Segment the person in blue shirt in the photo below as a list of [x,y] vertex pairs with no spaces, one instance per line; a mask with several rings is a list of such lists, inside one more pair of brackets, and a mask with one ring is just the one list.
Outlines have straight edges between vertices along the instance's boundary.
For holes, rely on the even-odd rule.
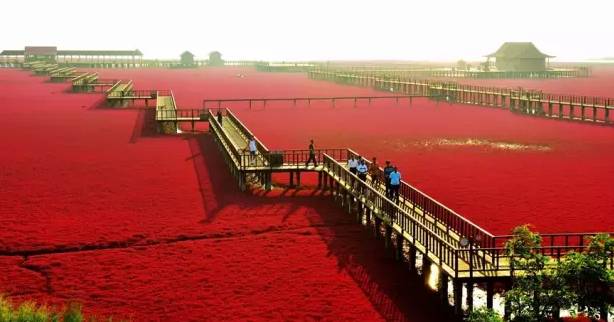
[[394,169],[391,164],[388,160],[384,163],[386,164],[383,170],[386,192],[386,197],[390,198],[391,194],[390,187],[390,173],[392,173]]
[[356,168],[358,178],[362,180],[362,181],[366,181],[367,177],[368,169],[368,167],[363,159],[360,159]]
[[391,194],[390,199],[396,202],[398,202],[399,198],[399,193],[401,181],[401,173],[397,171],[399,170],[395,166],[390,174],[390,191],[391,189],[390,196]]

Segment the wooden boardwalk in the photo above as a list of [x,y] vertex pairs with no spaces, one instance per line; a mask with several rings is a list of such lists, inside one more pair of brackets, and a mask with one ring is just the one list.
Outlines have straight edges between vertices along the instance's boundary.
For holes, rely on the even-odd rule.
[[[448,282],[452,282],[455,313],[462,313],[463,288],[466,290],[468,308],[473,306],[473,291],[476,284],[482,284],[486,290],[487,307],[492,307],[496,284],[505,289],[510,288],[510,278],[514,272],[510,266],[510,259],[503,247],[511,236],[495,236],[406,182],[402,182],[398,200],[392,200],[386,196],[383,184],[374,184],[369,176],[364,182],[347,169],[347,160],[359,154],[347,148],[319,149],[314,152],[319,166],[307,165],[309,150],[270,150],[256,137],[257,153],[253,157],[246,149],[249,139],[256,136],[228,109],[178,109],[172,90],[132,91],[132,81],[119,81],[113,83],[107,93],[122,93],[116,97],[126,99],[156,99],[155,118],[160,132],[174,134],[178,132],[178,124],[188,122],[194,127],[194,122],[208,122],[210,132],[218,144],[219,149],[232,176],[242,190],[246,190],[249,184],[258,184],[265,189],[272,189],[272,173],[289,173],[290,182],[300,184],[300,174],[304,172],[314,172],[318,174],[318,186],[325,194],[333,197],[338,204],[361,223],[366,223],[393,248],[397,259],[409,262],[410,267],[416,267],[416,254],[422,254],[422,276],[429,279],[432,264],[439,268],[438,289],[443,304],[448,305]],[[505,104],[506,99],[496,98],[507,94],[515,109],[536,109],[530,102],[551,102],[547,97],[522,92],[518,93],[502,91],[497,89],[481,90],[466,88],[455,90],[448,86],[437,87],[435,83],[426,88],[418,83],[396,81],[384,84],[406,88],[417,87],[415,94],[399,95],[399,99],[422,95],[439,98],[455,95],[457,100],[492,105]],[[575,234],[542,234],[543,245],[533,251],[552,257],[551,265],[561,260],[568,251],[580,251],[584,249],[586,239],[596,233],[579,233]],[[561,97],[559,101],[575,105],[576,97]],[[289,98],[279,99],[286,101],[304,99],[332,99],[328,98]],[[592,102],[604,102],[604,107],[609,108],[610,101],[596,99]],[[614,269],[614,257],[610,257],[609,266]],[[83,74],[78,80],[89,77],[93,74]],[[214,111],[222,114],[220,123]],[[259,99],[239,99],[243,101],[253,101]],[[380,167],[378,177],[383,173]]]
[[371,76],[367,74],[357,73],[349,71],[314,70],[308,73],[310,78],[318,80],[325,80],[340,83],[365,87],[372,87],[376,89],[401,95],[421,95],[453,103],[469,104],[507,109],[512,112],[537,117],[543,117],[552,119],[576,121],[606,125],[614,124],[612,117],[614,109],[614,98],[571,95],[558,95],[520,88],[502,88],[483,86],[467,85],[454,82],[407,78],[388,75]]
[[[452,281],[456,313],[461,313],[461,300],[464,288],[471,295],[475,284],[482,284],[487,291],[487,306],[492,307],[495,284],[509,289],[513,272],[510,266],[510,259],[503,247],[510,236],[495,236],[405,182],[401,185],[399,201],[394,201],[385,196],[385,187],[381,184],[373,184],[370,176],[364,182],[346,168],[348,158],[359,154],[349,149],[324,149],[316,152],[319,165],[315,167],[304,165],[309,152],[303,150],[271,151],[257,139],[258,151],[256,157],[250,157],[246,150],[248,139],[254,135],[230,110],[225,109],[220,125],[212,110],[208,110],[210,129],[216,140],[231,173],[243,190],[247,189],[248,175],[266,189],[272,189],[271,174],[275,172],[287,172],[294,176],[307,171],[313,171],[319,173],[319,187],[328,193],[349,213],[356,217],[358,221],[370,223],[376,232],[385,231],[383,237],[389,245],[394,245],[397,258],[407,257],[410,265],[415,265],[416,253],[423,254],[423,276],[429,276],[431,263],[439,267],[438,288],[442,301],[448,303],[448,281]],[[553,265],[571,250],[582,251],[585,239],[595,233],[581,234],[544,234],[544,246],[534,251],[553,257]],[[274,154],[281,155],[281,162],[274,163]],[[614,258],[609,264],[614,267]],[[408,248],[408,256],[403,256]]]

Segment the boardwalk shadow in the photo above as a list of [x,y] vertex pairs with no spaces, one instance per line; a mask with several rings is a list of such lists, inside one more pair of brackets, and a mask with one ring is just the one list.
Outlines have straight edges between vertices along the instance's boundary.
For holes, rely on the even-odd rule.
[[[424,286],[424,281],[411,270],[406,262],[401,263],[394,259],[392,247],[386,248],[383,241],[375,237],[372,225],[365,227],[355,222],[354,216],[341,211],[319,217],[326,224],[318,230],[322,240],[326,243],[329,250],[329,255],[337,258],[339,270],[347,272],[384,319],[390,321],[410,321],[414,322],[447,321],[455,321],[439,303],[439,299],[436,293]],[[353,220],[352,224],[342,224]]]
[[192,154],[185,160],[193,162],[205,211],[205,218],[202,223],[212,223],[224,208],[230,206],[236,207],[237,211],[242,212],[262,211],[275,213],[279,203],[289,204],[289,208],[284,208],[283,212],[288,214],[282,218],[282,222],[286,220],[300,208],[312,205],[313,199],[301,196],[295,196],[291,193],[286,196],[280,196],[279,192],[273,193],[258,189],[248,192],[241,192],[232,176],[212,135],[208,133],[186,137]]

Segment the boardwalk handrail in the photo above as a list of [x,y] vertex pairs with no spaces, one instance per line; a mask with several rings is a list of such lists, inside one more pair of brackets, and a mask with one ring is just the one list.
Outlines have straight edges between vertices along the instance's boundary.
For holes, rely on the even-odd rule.
[[[408,210],[403,208],[384,196],[370,185],[360,179],[349,171],[346,167],[327,155],[324,155],[323,164],[323,171],[339,184],[346,185],[347,191],[349,191],[353,198],[356,197],[364,206],[372,208],[373,214],[389,224],[394,229],[406,239],[415,245],[423,246],[426,257],[430,252],[440,261],[436,264],[447,267],[453,272],[457,272],[459,265],[459,259],[456,246],[453,245],[439,235],[417,220],[410,214]],[[477,257],[481,253],[476,253]],[[486,260],[486,256],[481,255]],[[363,192],[368,191],[368,194]]]
[[[252,137],[255,137],[255,136],[230,110],[226,108],[225,110],[226,114],[238,128],[244,137],[248,140]],[[256,140],[258,153],[265,155],[269,153],[270,152],[268,148],[256,137],[255,140]]]
[[420,79],[405,77],[386,75],[364,75],[364,73],[346,70],[342,71],[326,70],[315,70],[307,72],[311,78],[319,79],[316,75],[323,75],[332,76],[339,79],[370,79],[374,84],[378,83],[382,84],[386,83],[411,84],[423,87],[439,88],[443,90],[453,89],[456,91],[480,92],[485,93],[489,92],[507,96],[517,98],[524,93],[530,93],[539,94],[539,96],[544,102],[558,100],[562,97],[569,98],[563,102],[576,104],[597,105],[597,107],[610,109],[614,108],[614,98],[593,96],[575,95],[562,95],[554,93],[546,93],[541,90],[518,88],[493,87],[467,84],[446,80],[446,81],[427,79]]
[[[426,213],[434,219],[444,224],[449,233],[450,230],[461,236],[469,238],[479,239],[481,247],[494,247],[494,236],[473,222],[452,210],[425,193],[402,180],[399,194],[405,201],[409,201],[412,206],[412,210],[418,209],[424,214]],[[358,157],[360,154],[348,148],[350,156]],[[379,176],[383,179],[383,168],[379,166]],[[369,166],[372,162],[366,158],[362,158]]]
[[223,148],[225,156],[232,162],[232,166],[234,166],[233,171],[238,171],[240,168],[239,160],[240,162],[240,157],[233,145],[232,141],[230,139],[222,128],[221,124],[219,124],[212,111],[208,111],[209,115],[209,124],[211,130],[219,141]]
[[275,98],[243,98],[221,99],[203,99],[203,107],[206,107],[207,103],[215,102],[219,104],[229,102],[248,102],[291,101],[297,102],[298,101],[320,101],[324,100],[328,101],[343,100],[359,100],[382,99],[392,99],[413,98],[422,96],[424,95],[376,95],[372,96],[342,96],[320,97],[297,97]]

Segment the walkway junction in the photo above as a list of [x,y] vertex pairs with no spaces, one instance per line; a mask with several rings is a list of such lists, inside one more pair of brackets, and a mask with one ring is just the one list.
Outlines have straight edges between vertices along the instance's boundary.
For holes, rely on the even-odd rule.
[[[200,109],[179,109],[172,90],[135,90],[130,80],[99,80],[96,73],[88,73],[33,63],[24,66],[34,71],[44,71],[52,78],[61,76],[68,80],[72,74],[72,86],[78,91],[105,93],[107,106],[131,106],[138,101],[145,101],[145,108],[155,109],[155,120],[161,133],[176,134],[180,123],[190,123],[194,131],[194,122],[206,122],[232,176],[242,191],[250,188],[273,189],[272,173],[287,173],[290,185],[300,185],[301,173],[316,173],[318,178],[318,188],[332,198],[361,224],[366,223],[378,237],[384,240],[396,259],[415,270],[417,258],[422,257],[421,274],[428,282],[433,266],[437,267],[437,289],[443,306],[452,305],[456,314],[463,314],[463,297],[469,310],[474,306],[474,291],[476,287],[486,290],[486,306],[493,307],[495,293],[503,293],[511,287],[511,275],[521,273],[512,268],[504,246],[511,236],[492,234],[408,183],[402,181],[399,200],[393,201],[385,196],[385,187],[381,184],[372,184],[370,177],[363,181],[349,171],[346,164],[347,160],[359,153],[347,148],[316,149],[317,166],[305,166],[310,152],[302,149],[272,150],[254,136],[253,132],[229,109],[222,106],[228,102],[263,103],[270,101],[284,101],[288,102],[326,100],[333,104],[337,100],[410,100],[416,97],[431,99],[446,99],[450,101],[518,110],[532,110],[531,115],[555,118],[566,118],[546,110],[542,113],[535,112],[540,106],[559,105],[586,110],[603,109],[611,111],[614,100],[599,98],[571,97],[557,97],[529,92],[469,86],[459,84],[399,79],[385,79],[369,76],[321,71],[309,72],[312,78],[387,89],[399,95],[378,96],[206,99]],[[544,244],[533,251],[552,257],[552,265],[570,251],[583,251],[587,239],[597,233],[563,233],[559,234],[542,234]],[[248,140],[253,137],[257,142],[257,152],[254,157],[247,152]],[[600,120],[584,119],[593,123],[611,123],[607,117]],[[614,269],[614,258],[610,258],[609,266]]]

